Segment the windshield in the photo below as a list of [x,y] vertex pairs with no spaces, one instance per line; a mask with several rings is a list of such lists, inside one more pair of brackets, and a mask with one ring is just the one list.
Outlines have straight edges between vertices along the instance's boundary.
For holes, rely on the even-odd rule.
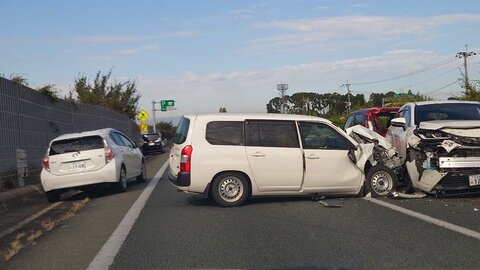
[[433,104],[416,106],[415,111],[415,124],[417,125],[421,122],[427,121],[444,120],[480,120],[480,104],[468,103],[446,103],[442,104]]

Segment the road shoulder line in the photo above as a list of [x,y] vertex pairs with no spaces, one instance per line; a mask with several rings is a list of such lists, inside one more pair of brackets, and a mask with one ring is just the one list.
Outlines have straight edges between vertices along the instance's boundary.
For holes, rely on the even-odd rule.
[[122,220],[98,253],[88,266],[87,270],[100,269],[109,269],[113,262],[116,256],[127,237],[145,205],[166,169],[168,165],[168,160],[167,160],[146,187],[125,215]]
[[369,197],[365,197],[364,200],[371,202],[376,204],[407,215],[424,221],[450,230],[470,237],[480,240],[480,233],[445,221],[423,214],[401,207],[384,201]]

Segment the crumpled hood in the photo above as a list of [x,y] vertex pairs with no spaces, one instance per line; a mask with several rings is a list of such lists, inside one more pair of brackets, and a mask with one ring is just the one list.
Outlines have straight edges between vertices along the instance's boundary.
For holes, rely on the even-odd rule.
[[480,120],[437,120],[433,121],[425,121],[420,123],[418,127],[421,129],[430,130],[437,130],[446,128],[453,129],[467,129],[480,128]]

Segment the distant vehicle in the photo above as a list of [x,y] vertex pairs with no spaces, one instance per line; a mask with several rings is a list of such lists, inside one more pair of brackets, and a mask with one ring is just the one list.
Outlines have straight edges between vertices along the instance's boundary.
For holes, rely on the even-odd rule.
[[393,119],[397,113],[400,107],[376,107],[374,108],[364,109],[355,111],[350,114],[346,121],[344,126],[344,130],[350,127],[357,125],[361,125],[374,131],[383,136],[385,136],[387,132],[391,119]]
[[[221,206],[239,206],[250,196],[307,195],[362,195],[367,172],[377,170],[375,158],[388,155],[385,149],[363,146],[329,121],[320,117],[277,114],[222,114],[185,115],[180,121],[174,138],[169,161],[169,179],[179,190],[190,193],[199,193],[207,195]],[[370,192],[372,184],[368,183],[364,186]],[[371,179],[377,182],[376,174],[371,174]],[[393,173],[390,182],[395,182]],[[381,153],[373,153],[378,149]]]
[[143,134],[142,137],[143,141],[142,150],[143,154],[158,153],[164,153],[165,151],[165,145],[163,141],[160,133],[150,133],[146,134]]
[[444,101],[425,101],[427,102],[406,103],[399,111],[396,117],[392,121],[386,137],[391,143],[405,163],[413,188],[429,193],[440,194],[453,194],[480,193],[480,102]]
[[132,140],[122,133],[114,129],[109,128],[103,129],[62,135],[52,140],[49,145],[47,152],[43,159],[42,163],[41,182],[47,198],[51,203],[60,200],[62,192],[72,189],[82,189],[95,184],[106,183],[111,183],[117,191],[122,192],[126,190],[128,180],[136,178],[137,182],[145,182],[146,176],[145,166],[143,156],[140,150]]

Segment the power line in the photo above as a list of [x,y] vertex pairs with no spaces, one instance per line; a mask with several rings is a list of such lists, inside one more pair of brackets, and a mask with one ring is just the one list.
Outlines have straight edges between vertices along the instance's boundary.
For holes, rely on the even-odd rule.
[[395,80],[414,75],[427,71],[435,69],[443,65],[448,64],[454,61],[455,61],[455,57],[451,57],[443,61],[442,59],[442,61],[422,68],[408,73],[393,77],[385,79],[375,81],[359,83],[353,83],[350,85],[364,85],[373,84],[390,81]]
[[440,91],[450,86],[459,82],[459,80],[457,80],[444,86],[434,90],[430,91],[426,93],[425,94],[427,95],[435,92]]
[[416,82],[407,86],[406,86],[399,88],[399,90],[403,90],[408,87],[417,86],[424,83],[432,80],[443,76],[455,70],[461,66],[457,66],[453,68],[441,73],[423,80]]

